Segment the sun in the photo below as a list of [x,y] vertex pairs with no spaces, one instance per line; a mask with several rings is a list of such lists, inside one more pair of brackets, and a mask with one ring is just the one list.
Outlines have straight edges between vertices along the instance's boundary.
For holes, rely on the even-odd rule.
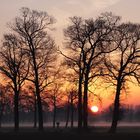
[[93,113],[97,113],[99,110],[100,109],[96,106],[92,106],[91,109],[91,110]]

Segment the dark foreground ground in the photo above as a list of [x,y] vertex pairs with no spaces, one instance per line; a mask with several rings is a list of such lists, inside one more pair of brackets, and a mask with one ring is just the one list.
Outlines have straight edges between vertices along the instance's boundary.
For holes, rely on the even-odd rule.
[[70,140],[68,139],[73,140],[140,140],[140,127],[133,127],[129,128],[123,127],[119,128],[116,134],[110,134],[108,133],[108,129],[104,127],[100,127],[96,128],[91,128],[87,131],[86,132],[82,130],[80,131],[79,131],[76,129],[66,129],[62,128],[56,129],[49,129],[51,128],[46,129],[42,132],[38,132],[36,129],[26,128],[21,128],[19,132],[14,132],[13,129],[9,128],[4,128],[0,130],[0,140]]

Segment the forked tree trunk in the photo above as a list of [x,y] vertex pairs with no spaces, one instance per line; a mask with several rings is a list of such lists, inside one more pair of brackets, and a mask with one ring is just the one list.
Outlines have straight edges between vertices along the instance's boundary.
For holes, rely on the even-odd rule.
[[35,94],[36,92],[37,102],[38,115],[38,119],[39,131],[42,131],[43,129],[43,117],[42,104],[40,95],[39,82],[39,78],[37,66],[35,57],[35,53],[33,53],[33,62],[34,66],[35,78],[35,87],[36,91]]
[[117,85],[117,87],[116,94],[114,104],[113,114],[111,127],[109,131],[111,133],[115,133],[116,131],[119,118],[119,114],[120,102],[120,94],[121,86],[119,82]]

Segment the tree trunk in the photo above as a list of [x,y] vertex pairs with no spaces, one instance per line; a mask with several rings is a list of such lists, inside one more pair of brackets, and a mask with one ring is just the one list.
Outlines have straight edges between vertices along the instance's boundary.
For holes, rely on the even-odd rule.
[[54,106],[53,117],[53,128],[55,128],[56,120],[56,104],[54,102]]
[[38,117],[39,131],[42,131],[43,129],[43,117],[42,104],[40,94],[39,83],[39,79],[37,66],[36,62],[35,53],[33,53],[33,62],[34,66],[35,78],[35,87],[36,91],[37,103],[38,113]]
[[4,109],[5,105],[3,104],[1,104],[0,115],[0,129],[2,124],[2,120]]
[[83,125],[84,129],[87,129],[88,125],[88,74],[85,75],[84,87],[84,91],[83,104]]
[[18,131],[19,129],[19,112],[18,108],[19,100],[19,92],[18,94],[17,90],[15,90],[14,101],[14,124],[15,122],[14,127],[15,131]]
[[82,80],[81,71],[79,74],[79,79],[78,92],[78,128],[81,129],[82,127],[82,119],[83,121],[82,112]]
[[66,119],[66,123],[65,127],[67,128],[68,126],[69,118],[70,110],[69,105],[69,101],[68,103],[67,110]]
[[35,96],[34,109],[34,128],[37,128],[37,107],[36,98],[36,94]]
[[73,128],[73,122],[74,110],[73,101],[73,97],[71,97],[71,128]]
[[116,131],[117,126],[119,118],[119,113],[120,101],[120,97],[119,99],[120,95],[121,85],[118,81],[117,85],[116,94],[114,104],[113,114],[111,127],[109,131],[111,133],[115,133]]
[[[39,130],[42,131],[43,129],[43,116],[42,107],[41,98],[39,92],[35,92],[37,93],[37,98],[38,112],[38,116]],[[40,88],[36,88],[38,89]],[[38,91],[39,90],[37,90],[37,91]]]

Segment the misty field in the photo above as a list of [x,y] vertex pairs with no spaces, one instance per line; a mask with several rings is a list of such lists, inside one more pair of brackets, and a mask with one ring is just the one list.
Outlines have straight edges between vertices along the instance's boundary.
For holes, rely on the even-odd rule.
[[19,132],[15,132],[14,129],[13,124],[3,124],[1,128],[0,129],[0,138],[6,140],[20,140],[25,140],[29,139],[36,140],[51,140],[55,139],[55,140],[59,139],[59,140],[63,139],[68,140],[66,139],[78,140],[82,140],[80,139],[87,140],[93,139],[96,140],[133,140],[139,140],[140,138],[140,123],[138,122],[120,122],[118,125],[117,132],[114,134],[110,134],[108,131],[110,127],[110,122],[93,122],[88,124],[92,125],[88,127],[90,128],[86,130],[78,130],[76,127],[77,123],[74,123],[75,128],[69,128],[71,127],[65,128],[65,124],[64,122],[60,122],[60,127],[58,128],[52,128],[51,122],[49,123],[45,123],[44,130],[45,131],[39,132],[37,128],[33,128],[33,124],[31,123],[20,123],[20,127]]
[[35,140],[44,140],[49,139],[47,140],[57,139],[61,140],[62,139],[70,139],[75,140],[73,139],[80,140],[82,139],[87,140],[93,139],[96,140],[129,140],[139,140],[140,138],[140,126],[130,126],[132,127],[124,126],[119,126],[117,132],[118,133],[112,134],[108,133],[108,127],[98,126],[99,127],[92,127],[87,130],[88,131],[82,130],[80,131],[76,128],[71,129],[69,128],[58,128],[60,129],[45,128],[43,132],[40,132],[36,129],[34,129],[30,127],[24,127],[20,128],[19,132],[14,132],[12,128],[5,127],[1,129],[0,134],[0,138],[6,140],[14,139],[15,140],[17,139],[24,140],[30,139]]

